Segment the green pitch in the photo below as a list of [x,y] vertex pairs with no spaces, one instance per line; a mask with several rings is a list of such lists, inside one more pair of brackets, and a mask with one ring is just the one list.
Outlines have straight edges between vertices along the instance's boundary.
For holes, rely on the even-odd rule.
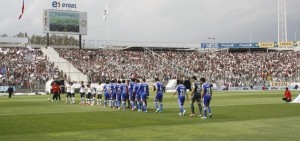
[[[300,104],[288,104],[281,101],[282,91],[266,92],[215,92],[211,104],[212,106],[213,118],[204,120],[196,117],[180,116],[176,98],[171,99],[171,94],[167,93],[164,97],[164,113],[154,113],[153,94],[151,94],[148,104],[150,109],[147,113],[141,113],[128,110],[126,111],[94,106],[95,107],[76,104],[72,105],[62,102],[50,102],[46,100],[51,96],[17,96],[10,100],[5,96],[0,96],[0,141],[66,141],[103,141],[122,140],[136,141],[167,140],[171,141],[180,140],[193,141],[191,140],[215,141],[298,141],[300,137]],[[185,108],[190,114],[190,101],[185,103]],[[294,97],[299,94],[296,92],[292,92]],[[66,97],[62,95],[63,102]],[[77,103],[79,99],[77,94]]]

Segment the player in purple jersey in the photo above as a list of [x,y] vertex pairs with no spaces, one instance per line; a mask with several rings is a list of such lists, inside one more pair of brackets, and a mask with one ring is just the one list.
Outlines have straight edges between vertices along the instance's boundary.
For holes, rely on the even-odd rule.
[[136,109],[135,108],[135,100],[134,87],[136,83],[135,84],[135,80],[136,79],[132,78],[130,83],[129,84],[128,89],[129,95],[129,99],[131,106],[132,110]]
[[149,94],[149,88],[148,84],[147,84],[145,79],[142,79],[142,82],[139,87],[138,92],[139,93],[141,98],[140,98],[143,105],[141,110],[143,111],[141,112],[146,112],[147,114],[148,110],[147,112],[147,107],[146,103],[147,105],[147,101]]
[[184,106],[185,98],[188,102],[188,96],[186,92],[186,88],[183,84],[183,81],[181,80],[179,80],[179,84],[176,89],[176,92],[173,94],[172,99],[176,93],[177,95],[178,93],[178,103],[180,110],[179,116],[180,114],[180,116],[184,116],[186,112],[186,111],[183,106]]
[[122,83],[120,87],[121,95],[122,106],[125,111],[126,107],[126,103],[127,95],[127,90],[128,90],[127,86],[124,79],[123,81],[122,79]]
[[201,94],[202,93],[204,112],[204,117],[203,115],[202,119],[206,119],[207,117],[207,110],[211,119],[212,117],[210,105],[210,103],[212,95],[212,91],[211,89],[212,85],[208,83],[206,83],[206,79],[205,78],[201,78],[200,80],[203,84],[202,85],[202,90]]
[[[163,85],[159,80],[158,78],[155,78],[156,83],[154,89],[154,93],[156,90],[156,95],[154,99],[154,104],[156,108],[156,112],[158,113],[162,112],[163,108],[163,102],[162,104],[163,96]],[[159,101],[159,106],[158,104]]]

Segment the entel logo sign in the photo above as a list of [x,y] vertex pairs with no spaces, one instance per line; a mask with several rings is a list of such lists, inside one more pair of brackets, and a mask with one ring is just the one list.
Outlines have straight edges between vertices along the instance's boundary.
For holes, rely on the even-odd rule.
[[52,7],[55,8],[77,8],[76,4],[66,3],[62,3],[57,1],[53,1],[52,3]]

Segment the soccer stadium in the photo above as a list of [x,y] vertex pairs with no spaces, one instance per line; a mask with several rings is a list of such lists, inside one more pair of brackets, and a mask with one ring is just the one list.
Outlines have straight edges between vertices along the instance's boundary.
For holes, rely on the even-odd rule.
[[[276,17],[268,17],[276,20],[276,35],[269,38],[254,39],[250,33],[250,40],[246,41],[235,36],[233,42],[229,39],[231,35],[226,34],[220,41],[210,33],[198,42],[190,42],[181,40],[174,42],[159,36],[164,41],[147,41],[153,37],[145,33],[135,40],[127,40],[133,33],[132,29],[124,24],[124,31],[114,31],[114,25],[108,22],[114,22],[114,17],[121,18],[122,14],[112,10],[122,6],[119,2],[106,0],[70,1],[50,1],[42,2],[35,0],[18,0],[17,9],[21,7],[21,14],[16,18],[26,27],[14,30],[13,24],[5,27],[4,22],[0,22],[0,30],[0,141],[28,141],[43,140],[82,141],[127,140],[131,141],[140,140],[150,141],[155,140],[253,141],[299,141],[300,103],[300,42],[297,38],[298,26],[293,26],[300,24],[298,17],[289,16],[287,13],[299,12],[294,5],[299,6],[300,2],[281,0],[267,0],[272,2],[276,13]],[[132,4],[141,10],[141,4],[147,4],[158,7],[143,7],[158,10],[166,8],[172,10],[176,4],[181,7],[182,3],[177,1],[170,5],[162,2],[143,0]],[[96,13],[83,5],[93,5],[97,3],[101,6],[101,15],[97,13],[102,19],[96,21],[91,15]],[[207,4],[206,8],[216,3],[190,0],[190,4],[185,4],[195,8],[193,4]],[[226,12],[227,8],[232,9],[246,6],[237,2],[235,6],[224,5],[224,9],[219,14]],[[36,16],[41,26],[29,25],[36,20],[26,20]],[[103,35],[97,35],[98,22],[101,22]],[[163,21],[173,16],[161,12]],[[223,23],[235,27],[239,24],[246,24],[241,21],[233,24]],[[126,18],[139,17],[139,13],[133,13]],[[293,39],[289,34],[288,29],[295,32]],[[151,32],[151,28],[143,27],[143,31]],[[16,3],[6,2],[4,6],[11,6]],[[40,12],[39,18],[32,7]],[[163,35],[166,30],[162,29],[158,32]],[[167,24],[174,30],[182,30]],[[258,29],[268,33],[269,29]],[[100,36],[97,40],[89,38]],[[2,14],[8,18],[12,15]],[[249,5],[257,3],[253,0]],[[240,31],[232,31],[233,35]],[[123,0],[134,3],[133,0]],[[254,20],[260,18],[255,15]],[[221,23],[217,23],[222,28]],[[256,2],[261,4],[265,2]]]

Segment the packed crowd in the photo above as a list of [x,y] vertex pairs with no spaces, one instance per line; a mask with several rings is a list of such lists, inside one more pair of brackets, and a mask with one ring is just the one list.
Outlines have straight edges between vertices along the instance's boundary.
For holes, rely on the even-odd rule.
[[2,85],[6,85],[9,83],[19,88],[32,86],[34,81],[41,81],[39,82],[44,83],[48,80],[52,78],[58,77],[59,73],[58,69],[54,66],[54,64],[49,62],[46,58],[43,57],[43,53],[39,50],[31,49],[22,47],[15,47],[13,48],[0,48],[0,61],[1,59],[0,65],[1,69],[0,80],[0,86]]
[[178,76],[183,77],[184,74],[177,72],[170,68],[165,67],[164,63],[157,63],[152,55],[148,54],[144,54],[143,52],[137,51],[112,50],[90,50],[68,49],[56,49],[60,56],[66,59],[82,72],[90,76],[92,81],[95,82],[116,78],[127,79],[134,75],[135,76],[143,77],[149,79],[151,79],[158,76],[167,79],[175,78]]
[[[296,81],[298,76],[297,65],[299,65],[298,58],[300,58],[300,52],[289,51],[251,52],[235,52],[231,53],[225,52],[215,52],[203,54],[196,51],[191,52],[173,51],[159,51],[154,54],[141,51],[113,50],[103,50],[105,49],[93,50],[65,49],[56,49],[62,57],[69,61],[82,72],[89,75],[92,81],[96,82],[113,78],[129,78],[133,75],[149,79],[159,77],[165,79],[186,78],[189,76],[181,71],[177,71],[181,68],[186,69],[186,72],[193,72],[208,77],[211,82],[216,83],[226,83],[231,86],[265,85],[266,82],[271,81],[275,82]],[[178,68],[174,70],[174,66]]]
[[[196,73],[203,76],[208,77],[211,82],[219,84],[226,83],[230,86],[239,86],[262,85],[269,81],[276,82],[290,82],[299,81],[299,73],[297,67],[300,64],[298,60],[300,57],[300,52],[289,51],[253,52],[235,52],[231,53],[225,52],[215,52],[203,54],[196,51],[182,52],[184,51],[157,51],[153,52],[120,50],[110,50],[106,49],[90,50],[68,49],[56,49],[60,56],[66,59],[82,72],[88,75],[93,82],[97,82],[116,78],[127,79],[133,76],[141,77],[151,79],[159,77],[166,81],[170,79],[183,78],[187,78],[189,73]],[[33,81],[38,81],[45,82],[50,79],[59,77],[59,70],[45,58],[40,50],[36,50],[25,48],[0,48],[0,67],[1,71],[0,78],[0,85],[4,85],[8,82],[21,87],[26,86]],[[4,68],[6,71],[4,74]],[[183,69],[186,71],[181,71]]]

